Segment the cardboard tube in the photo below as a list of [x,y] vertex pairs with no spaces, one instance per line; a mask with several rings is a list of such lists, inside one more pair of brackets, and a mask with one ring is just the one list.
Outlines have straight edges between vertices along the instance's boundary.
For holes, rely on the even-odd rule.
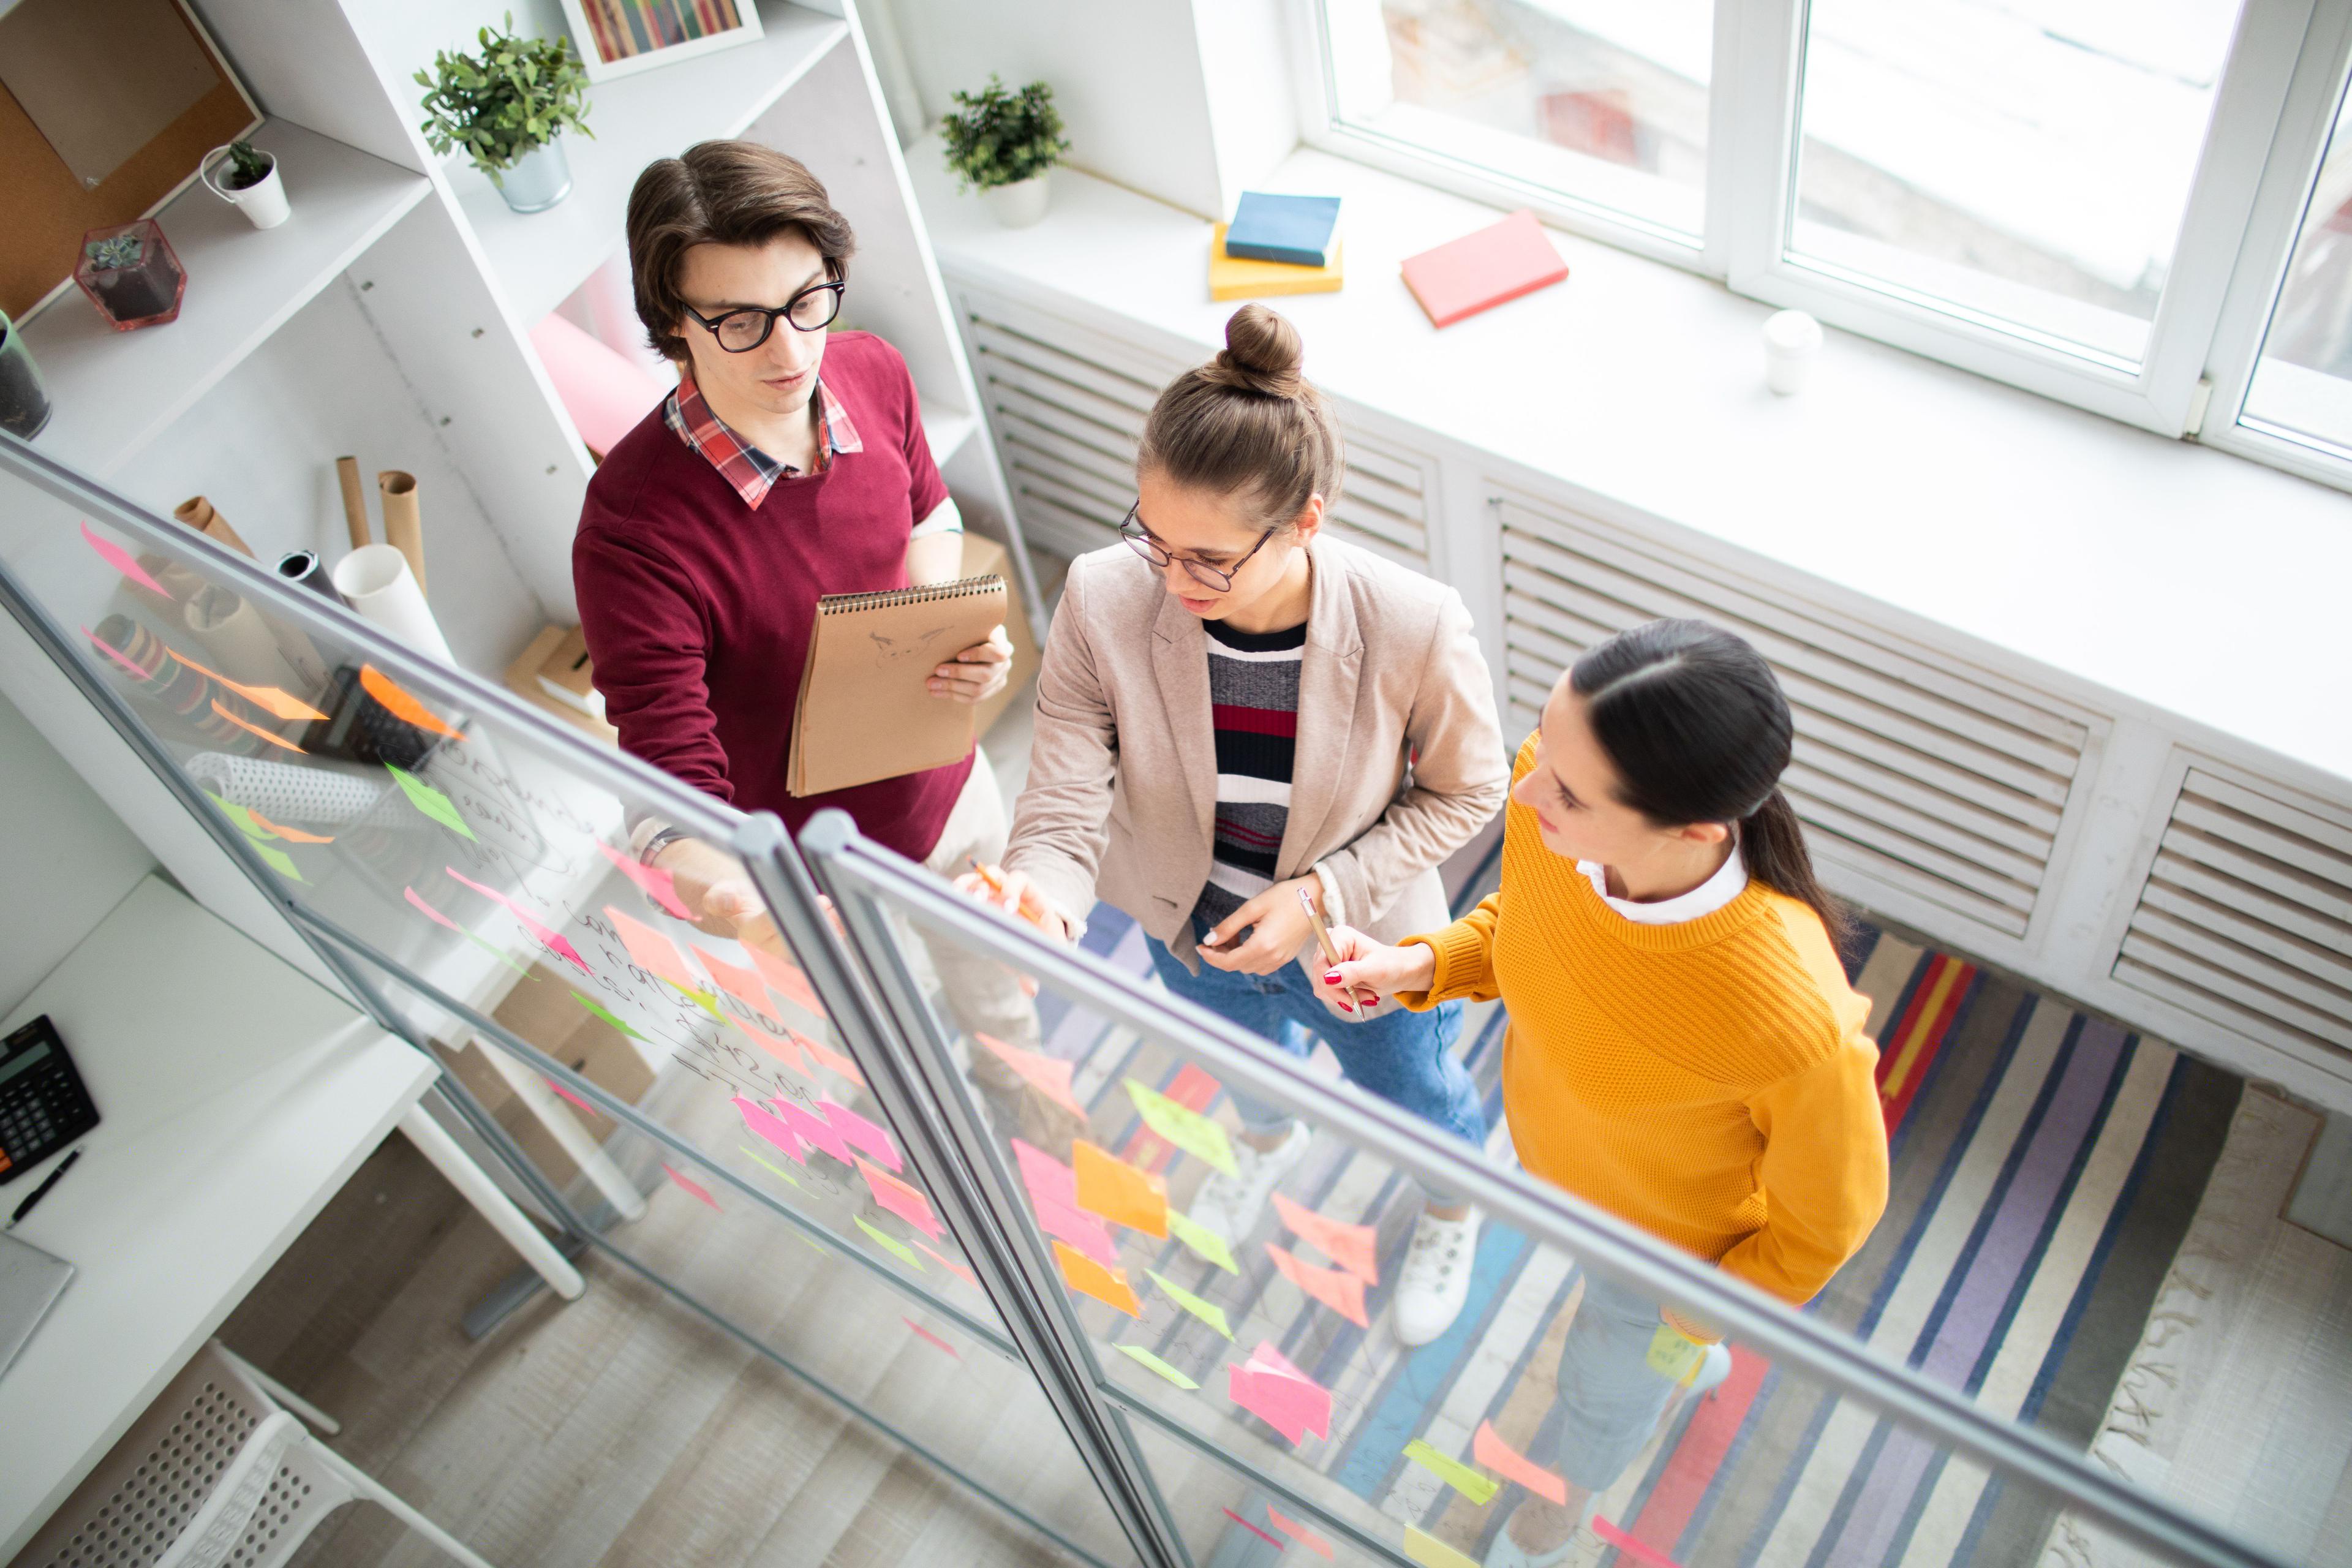
[[420,594],[427,594],[426,578],[416,482],[412,474],[398,470],[383,470],[378,475],[386,541],[406,558]]
[[203,495],[189,498],[174,509],[173,517],[184,525],[252,558],[254,553],[250,548]]
[[291,668],[271,629],[250,603],[226,587],[209,584],[184,606],[184,623],[215,661],[218,668],[233,679],[250,686],[277,687],[299,693],[305,684]]
[[341,456],[335,460],[351,546],[355,549],[363,547],[373,542],[359,467],[355,456]]

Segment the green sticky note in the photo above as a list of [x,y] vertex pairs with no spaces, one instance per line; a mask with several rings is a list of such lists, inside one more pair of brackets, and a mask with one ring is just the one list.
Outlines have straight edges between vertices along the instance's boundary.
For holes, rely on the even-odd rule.
[[860,1216],[854,1216],[857,1226],[873,1240],[917,1271],[922,1271],[922,1264],[915,1253],[903,1243],[883,1232]]
[[284,851],[271,845],[254,840],[248,840],[249,845],[271,868],[292,880],[301,882],[305,880],[293,861]]
[[249,837],[257,840],[277,838],[277,835],[262,827],[247,808],[230,802],[206,790],[205,795]]
[[1193,1380],[1150,1351],[1135,1344],[1120,1343],[1114,1348],[1181,1389],[1188,1391],[1197,1390],[1200,1385]]
[[1423,1440],[1416,1438],[1404,1447],[1403,1456],[1426,1468],[1475,1504],[1482,1506],[1490,1500],[1500,1488],[1498,1482],[1437,1451]]
[[496,946],[470,931],[466,931],[469,941],[526,979],[534,979],[529,969]]
[[387,768],[415,807],[423,815],[471,840],[477,837],[446,796],[432,785],[394,765],[386,763]]
[[724,1026],[733,1021],[719,1008],[715,996],[708,993],[683,986],[675,986],[680,993],[717,1021]]
[[1645,1357],[1648,1365],[1663,1376],[1678,1384],[1689,1378],[1706,1355],[1706,1347],[1690,1340],[1662,1321],[1654,1334]]
[[1142,1120],[1157,1135],[1228,1175],[1239,1174],[1224,1131],[1218,1123],[1156,1091],[1131,1077],[1124,1081]]
[[1180,1307],[1211,1327],[1230,1342],[1234,1337],[1223,1310],[1218,1306],[1189,1292],[1156,1272],[1147,1270],[1151,1279]]
[[593,999],[573,989],[571,994],[572,998],[599,1019],[628,1037],[642,1040],[646,1037]]
[[787,1170],[776,1164],[757,1152],[746,1146],[739,1145],[739,1151],[767,1170],[796,1188],[801,1186],[796,1178]]
[[1171,1207],[1166,1216],[1170,1233],[1202,1259],[1230,1273],[1238,1274],[1238,1268],[1231,1255],[1226,1240],[1216,1232],[1190,1219]]

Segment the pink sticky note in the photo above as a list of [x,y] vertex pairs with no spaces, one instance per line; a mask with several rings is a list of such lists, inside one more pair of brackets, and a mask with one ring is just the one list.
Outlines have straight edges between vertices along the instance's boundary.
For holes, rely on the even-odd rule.
[[1305,1263],[1285,1249],[1269,1242],[1265,1248],[1283,1276],[1309,1296],[1326,1305],[1360,1327],[1369,1327],[1365,1306],[1365,1283],[1358,1275],[1339,1269],[1327,1269]]
[[109,656],[114,662],[135,679],[143,681],[150,679],[150,672],[134,662],[120,650],[105,641],[85,626],[81,629],[85,637]]
[[1074,1063],[1039,1052],[1014,1047],[985,1034],[976,1034],[974,1037],[1049,1099],[1085,1121],[1087,1113],[1076,1099],[1073,1089]]
[[126,578],[158,595],[169,598],[169,595],[122,547],[95,533],[85,520],[80,525],[81,535],[99,555]]
[[749,1130],[789,1156],[796,1163],[805,1165],[806,1160],[800,1140],[783,1120],[759,1104],[738,1095],[731,1100]]
[[1474,1437],[1473,1457],[1476,1463],[1516,1483],[1558,1505],[1565,1506],[1566,1486],[1564,1478],[1533,1463],[1504,1442],[1488,1421],[1482,1422]]
[[782,1024],[756,970],[727,963],[697,943],[691,951],[717,984],[778,1026]]
[[1277,1192],[1272,1198],[1283,1223],[1299,1237],[1326,1254],[1335,1264],[1357,1276],[1365,1284],[1377,1284],[1376,1231],[1370,1226],[1335,1220],[1307,1208]]
[[1034,1202],[1049,1202],[1070,1207],[1076,1206],[1076,1188],[1074,1169],[1017,1137],[1009,1140],[1015,1154],[1021,1178]]
[[1047,1236],[1062,1239],[1106,1268],[1118,1268],[1117,1246],[1104,1221],[1076,1207],[1075,1173],[1072,1168],[1018,1138],[1011,1140],[1024,1184],[1030,1194],[1040,1229]]
[[864,1151],[893,1173],[903,1173],[903,1163],[887,1131],[875,1122],[829,1099],[822,1099],[819,1103],[820,1110],[851,1147]]
[[600,842],[597,846],[606,858],[667,913],[682,920],[691,920],[692,916],[677,895],[673,875],[667,871],[646,866]]
[[916,1334],[924,1340],[952,1356],[961,1359],[960,1354],[950,1343],[910,1318],[902,1315],[902,1319]]
[[1334,1548],[1330,1542],[1302,1523],[1289,1519],[1268,1504],[1267,1510],[1270,1521],[1276,1529],[1288,1535],[1303,1546],[1327,1560],[1334,1559]]
[[936,1241],[945,1234],[943,1228],[932,1211],[928,1200],[920,1191],[861,1158],[854,1161],[880,1206],[902,1217]]
[[665,1162],[662,1166],[674,1184],[715,1211],[719,1211],[719,1206],[709,1192],[698,1183],[688,1177]]
[[778,1097],[768,1102],[792,1132],[802,1140],[847,1164],[856,1157],[838,1130],[827,1120],[809,1112],[790,1100]]
[[404,894],[407,902],[436,923],[449,930],[467,935],[471,935],[465,928],[427,903],[412,889],[404,887]]
[[977,1288],[979,1284],[976,1274],[965,1264],[948,1256],[918,1239],[913,1245],[919,1250],[930,1257],[946,1269]]
[[551,1090],[585,1113],[601,1117],[602,1113],[585,1100],[556,1080],[551,1078],[544,1080]]
[[668,936],[607,905],[603,912],[612,921],[634,962],[661,978],[687,990],[700,990],[701,983],[692,973],[674,942]]
[[745,949],[765,983],[785,999],[812,1016],[820,1018],[826,1016],[823,1005],[799,968],[754,943],[746,943]]
[[1603,1542],[1628,1556],[1653,1568],[1679,1568],[1675,1561],[1662,1552],[1633,1537],[1620,1527],[1596,1515],[1591,1521],[1591,1529]]
[[523,929],[550,952],[570,962],[584,973],[593,973],[567,939],[546,925],[529,909],[512,897],[479,883],[446,866],[445,870],[451,878],[493,900],[512,913]]
[[1221,1510],[1226,1517],[1280,1551],[1285,1543],[1278,1538],[1252,1523],[1227,1506]]
[[1285,1359],[1269,1341],[1262,1341],[1245,1363],[1229,1366],[1229,1395],[1237,1404],[1265,1420],[1296,1446],[1307,1434],[1328,1437],[1331,1394]]

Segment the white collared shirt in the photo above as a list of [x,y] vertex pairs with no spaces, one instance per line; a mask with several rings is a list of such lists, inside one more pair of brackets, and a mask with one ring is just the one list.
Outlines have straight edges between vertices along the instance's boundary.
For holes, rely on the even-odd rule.
[[1599,863],[1580,860],[1576,865],[1612,910],[1633,922],[1650,925],[1668,925],[1703,918],[1731,903],[1746,889],[1748,879],[1736,839],[1731,851],[1722,866],[1706,881],[1685,894],[1659,901],[1635,902],[1609,895],[1605,868]]

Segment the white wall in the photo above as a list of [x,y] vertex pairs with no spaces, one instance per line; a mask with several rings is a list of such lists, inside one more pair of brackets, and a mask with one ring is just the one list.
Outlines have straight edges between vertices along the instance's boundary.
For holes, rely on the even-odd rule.
[[0,884],[10,895],[0,900],[0,1016],[11,1011],[141,879],[157,867],[154,858],[109,806],[96,795],[7,697],[0,692],[0,800],[7,803],[7,826],[0,840]]

